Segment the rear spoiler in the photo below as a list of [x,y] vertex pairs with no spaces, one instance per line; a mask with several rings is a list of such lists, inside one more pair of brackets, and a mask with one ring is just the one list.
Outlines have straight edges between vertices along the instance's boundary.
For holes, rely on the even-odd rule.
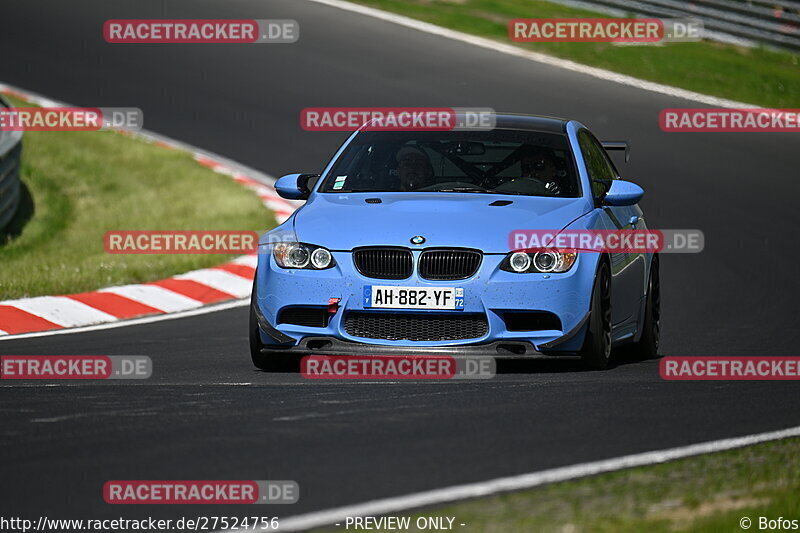
[[630,144],[626,141],[602,141],[601,144],[603,148],[607,151],[620,151],[624,150],[625,154],[624,155],[626,164],[629,160],[630,154]]

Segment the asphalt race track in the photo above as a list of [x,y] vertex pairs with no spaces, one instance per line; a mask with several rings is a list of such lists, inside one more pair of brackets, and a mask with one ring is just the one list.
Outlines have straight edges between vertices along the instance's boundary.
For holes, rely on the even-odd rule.
[[[642,205],[651,227],[703,229],[707,246],[701,254],[662,255],[662,355],[797,355],[797,245],[800,151],[790,134],[661,133],[657,114],[664,107],[699,107],[694,103],[561,70],[309,2],[248,0],[80,1],[3,0],[0,49],[2,81],[79,106],[135,106],[144,110],[146,128],[224,155],[271,174],[319,171],[343,139],[343,134],[304,132],[299,127],[299,110],[312,106],[473,106],[577,118],[604,139],[631,139],[632,160],[620,170],[647,191]],[[258,513],[285,516],[373,499],[626,454],[800,425],[800,397],[796,382],[665,382],[658,377],[658,362],[623,363],[605,372],[584,372],[571,361],[533,361],[500,366],[504,373],[489,381],[434,383],[353,383],[308,381],[294,374],[271,375],[253,369],[247,348],[246,306],[204,315],[92,332],[0,341],[0,354],[149,355],[154,362],[153,378],[141,382],[0,384],[0,515],[71,518],[255,514],[235,507],[111,506],[102,501],[102,483],[115,479],[293,479],[301,486],[301,499],[296,505],[258,509]],[[289,45],[108,45],[102,40],[102,23],[109,18],[290,18],[300,21],[301,40]]]

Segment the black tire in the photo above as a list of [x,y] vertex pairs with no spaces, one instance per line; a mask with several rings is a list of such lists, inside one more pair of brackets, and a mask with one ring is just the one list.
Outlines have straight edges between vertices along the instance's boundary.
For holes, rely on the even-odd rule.
[[635,358],[641,360],[651,359],[657,357],[660,339],[660,285],[659,262],[658,257],[655,256],[652,263],[648,283],[644,321],[642,325],[642,334],[639,341],[632,345],[631,350]]
[[589,321],[589,325],[584,343],[580,355],[585,365],[592,369],[600,370],[608,368],[611,357],[611,278],[608,264],[603,262],[598,271],[592,293]]
[[255,283],[251,298],[249,324],[249,339],[251,358],[254,365],[260,369],[269,372],[291,372],[296,370],[298,359],[290,354],[264,352],[265,346],[261,340],[258,322],[255,311]]

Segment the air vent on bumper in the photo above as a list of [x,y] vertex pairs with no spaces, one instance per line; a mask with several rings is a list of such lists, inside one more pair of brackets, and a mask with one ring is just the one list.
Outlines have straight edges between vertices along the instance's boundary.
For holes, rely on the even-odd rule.
[[323,328],[327,327],[329,318],[328,307],[285,307],[280,312],[278,318],[278,324],[284,324],[299,325],[299,326]]

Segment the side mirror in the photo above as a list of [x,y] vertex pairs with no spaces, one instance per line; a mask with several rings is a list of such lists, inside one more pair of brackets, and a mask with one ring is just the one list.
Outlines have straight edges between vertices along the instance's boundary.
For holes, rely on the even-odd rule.
[[316,174],[289,174],[282,177],[275,182],[275,189],[279,196],[288,199],[303,200],[309,198],[310,192],[307,186],[309,179],[320,176]]
[[611,186],[603,199],[603,204],[614,206],[629,206],[637,204],[642,198],[644,194],[644,190],[638,185],[632,182],[621,180],[612,180]]

